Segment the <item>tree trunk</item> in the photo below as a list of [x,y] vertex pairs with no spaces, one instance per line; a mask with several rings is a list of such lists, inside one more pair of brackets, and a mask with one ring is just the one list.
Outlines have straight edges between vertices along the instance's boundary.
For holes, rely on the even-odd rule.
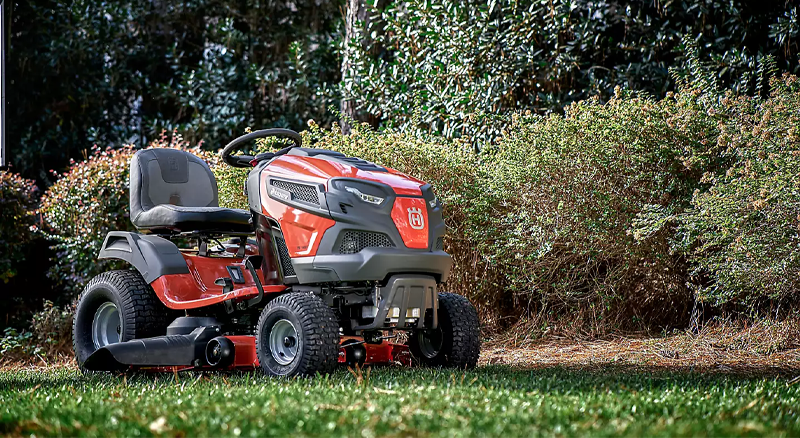
[[[379,36],[383,34],[383,27],[382,18],[374,18],[374,10],[381,11],[387,7],[390,2],[389,0],[376,0],[371,7],[367,7],[364,0],[346,0],[344,47],[341,72],[343,82],[345,77],[354,75],[352,57],[349,47],[360,32],[363,38],[360,42],[361,49],[372,57],[379,57],[384,48],[372,38],[373,34]],[[343,134],[349,135],[351,129],[350,121],[367,121],[374,126],[378,125],[378,118],[368,114],[361,114],[355,102],[343,95],[340,108],[343,117],[340,121]],[[359,25],[364,27],[359,29]]]
[[[345,31],[343,56],[341,69],[343,82],[346,76],[351,75],[352,63],[350,46],[356,36],[356,32],[359,21],[364,22],[366,15],[366,7],[363,0],[346,0],[345,23]],[[340,109],[342,116],[340,123],[343,135],[349,135],[351,130],[350,122],[357,120],[357,109],[354,101],[343,94]]]

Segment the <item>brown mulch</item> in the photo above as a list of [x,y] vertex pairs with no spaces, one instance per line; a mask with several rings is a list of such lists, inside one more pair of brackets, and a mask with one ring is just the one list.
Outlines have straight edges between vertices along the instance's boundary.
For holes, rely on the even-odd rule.
[[527,368],[546,368],[559,366],[571,368],[594,369],[611,367],[641,370],[660,370],[734,373],[739,374],[767,374],[800,373],[800,347],[769,353],[760,353],[744,350],[734,350],[701,342],[687,345],[682,339],[668,338],[620,338],[614,340],[577,342],[553,340],[530,344],[523,347],[506,346],[494,343],[484,345],[481,357],[481,365],[499,364]]
[[[748,326],[720,324],[706,327],[698,333],[682,332],[668,336],[652,337],[619,336],[603,340],[547,339],[529,339],[512,332],[483,344],[480,365],[506,365],[523,368],[544,368],[559,367],[589,369],[613,368],[618,369],[725,373],[757,375],[789,374],[800,375],[800,323],[760,324]],[[51,370],[55,368],[75,368],[75,362],[71,355],[60,353],[44,358],[13,359],[0,357],[0,370]]]

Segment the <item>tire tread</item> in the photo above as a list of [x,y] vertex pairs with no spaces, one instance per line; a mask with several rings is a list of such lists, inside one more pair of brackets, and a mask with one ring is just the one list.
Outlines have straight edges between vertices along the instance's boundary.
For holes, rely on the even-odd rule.
[[282,305],[292,310],[301,322],[303,331],[306,335],[307,350],[301,357],[303,361],[296,369],[293,375],[312,376],[317,373],[326,374],[333,371],[338,362],[339,338],[339,328],[337,319],[332,309],[325,304],[323,300],[311,293],[305,292],[292,292],[280,296],[271,301],[260,315],[257,327],[259,334],[256,338],[256,350],[265,372],[271,373],[263,364],[265,363],[260,346],[261,338],[260,333],[271,308]]

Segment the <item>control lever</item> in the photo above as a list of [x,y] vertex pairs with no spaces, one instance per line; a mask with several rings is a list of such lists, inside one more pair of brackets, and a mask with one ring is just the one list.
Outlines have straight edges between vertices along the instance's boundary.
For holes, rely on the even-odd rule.
[[260,268],[263,262],[263,256],[259,255],[250,255],[245,260],[245,266],[252,276],[257,289],[258,289],[258,296],[246,301],[248,307],[252,307],[258,304],[263,300],[264,292],[262,284],[258,275],[257,274],[256,266]]
[[227,293],[232,291],[233,289],[233,282],[231,278],[227,277],[223,277],[215,280],[214,284],[223,287],[223,293]]

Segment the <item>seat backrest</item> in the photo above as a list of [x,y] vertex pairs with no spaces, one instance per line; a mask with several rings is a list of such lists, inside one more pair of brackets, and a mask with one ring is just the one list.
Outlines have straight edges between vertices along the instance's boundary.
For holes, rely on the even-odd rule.
[[206,162],[191,153],[176,149],[151,148],[137,151],[131,159],[130,170],[130,212],[132,222],[136,225],[136,219],[141,213],[161,204],[169,204],[188,207],[218,207],[218,190],[215,178]]

